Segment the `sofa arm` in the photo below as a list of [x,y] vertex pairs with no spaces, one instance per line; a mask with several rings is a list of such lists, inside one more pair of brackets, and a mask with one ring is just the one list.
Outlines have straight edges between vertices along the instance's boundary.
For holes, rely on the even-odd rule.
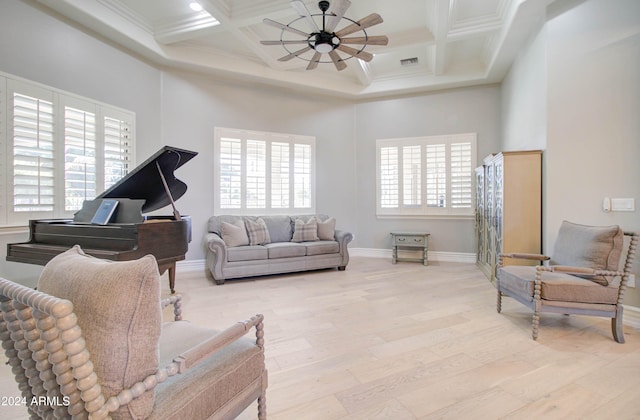
[[209,269],[217,283],[220,281],[224,282],[223,267],[227,260],[227,246],[221,237],[215,233],[208,233],[205,237],[205,241],[207,245],[207,251],[206,262]]
[[339,244],[339,251],[342,256],[342,262],[340,266],[341,270],[345,268],[349,261],[348,244],[353,238],[352,233],[340,230],[336,230],[334,235],[335,239]]

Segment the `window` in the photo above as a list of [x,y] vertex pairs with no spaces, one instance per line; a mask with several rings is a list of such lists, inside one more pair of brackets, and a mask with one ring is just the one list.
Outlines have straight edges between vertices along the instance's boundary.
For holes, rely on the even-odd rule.
[[272,214],[311,213],[315,212],[315,138],[312,137],[224,128],[216,128],[214,136],[214,172],[216,191],[214,214]]
[[12,76],[0,73],[0,169],[0,191],[2,195],[0,206],[0,225],[25,225],[30,219],[49,218],[68,218],[81,208],[84,200],[92,199],[123,177],[129,171],[129,164],[134,158],[134,127],[135,115],[130,112]]
[[377,140],[377,216],[444,217],[470,217],[474,215],[473,191],[474,171],[476,164],[476,133],[410,138]]

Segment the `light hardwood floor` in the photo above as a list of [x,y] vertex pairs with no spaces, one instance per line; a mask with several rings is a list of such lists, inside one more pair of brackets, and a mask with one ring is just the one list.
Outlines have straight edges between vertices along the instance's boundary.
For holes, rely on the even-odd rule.
[[[222,328],[257,313],[265,314],[265,333],[269,386],[267,392],[267,417],[272,420],[391,419],[640,419],[640,332],[625,325],[626,344],[618,344],[612,339],[609,319],[543,314],[538,341],[531,340],[531,313],[511,298],[503,298],[503,314],[496,314],[496,290],[473,264],[435,263],[426,266],[405,262],[394,265],[387,259],[354,257],[345,272],[330,270],[228,282],[223,286],[216,286],[201,273],[179,273],[176,288],[184,297],[184,317],[192,322]],[[0,371],[0,396],[16,395],[17,389],[5,365]],[[17,408],[0,407],[0,419],[26,418]],[[257,405],[252,405],[239,418],[256,419]]]

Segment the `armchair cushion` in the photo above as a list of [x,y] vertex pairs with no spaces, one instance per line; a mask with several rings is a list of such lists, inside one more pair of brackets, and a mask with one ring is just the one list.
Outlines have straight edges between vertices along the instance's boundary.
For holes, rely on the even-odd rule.
[[[619,226],[587,226],[563,221],[555,243],[553,255],[550,261],[550,265],[562,265],[614,271],[618,270],[619,262],[623,249],[623,242],[624,234]],[[604,285],[609,285],[609,279],[603,276],[587,276],[586,278]]]
[[[157,371],[159,358],[158,345],[161,327],[160,289],[158,268],[154,257],[149,255],[137,260],[118,262],[103,260],[87,255],[77,246],[55,257],[45,266],[38,283],[38,290],[51,295],[71,301],[90,354],[105,399],[111,397]],[[154,396],[152,392],[147,392],[113,414],[115,418],[122,416],[129,418],[145,418],[152,412]]]
[[[252,388],[251,384],[260,380],[265,373],[264,364],[264,355],[262,349],[255,344],[255,339],[243,337],[227,345],[222,349],[203,360],[197,365],[182,374],[170,377],[164,382],[158,384],[153,414],[149,419],[201,419],[205,413],[214,418],[220,418],[220,411],[229,401],[240,397],[245,389]],[[163,323],[160,344],[160,357],[161,365],[169,364],[174,357],[202,342],[204,338],[215,336],[218,331],[184,321]]]
[[[543,272],[540,295],[542,300],[551,301],[602,304],[615,304],[618,297],[618,287],[612,286],[606,286],[569,274],[557,272]],[[500,268],[500,288],[529,302],[533,302],[534,288],[534,283],[536,275],[536,267],[524,266],[508,266]]]

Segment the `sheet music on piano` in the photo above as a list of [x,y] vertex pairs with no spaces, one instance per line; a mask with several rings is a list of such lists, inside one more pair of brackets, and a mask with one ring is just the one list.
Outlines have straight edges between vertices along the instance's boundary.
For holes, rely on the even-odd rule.
[[92,224],[106,225],[110,221],[114,214],[120,201],[112,199],[102,199],[100,204],[91,221]]

